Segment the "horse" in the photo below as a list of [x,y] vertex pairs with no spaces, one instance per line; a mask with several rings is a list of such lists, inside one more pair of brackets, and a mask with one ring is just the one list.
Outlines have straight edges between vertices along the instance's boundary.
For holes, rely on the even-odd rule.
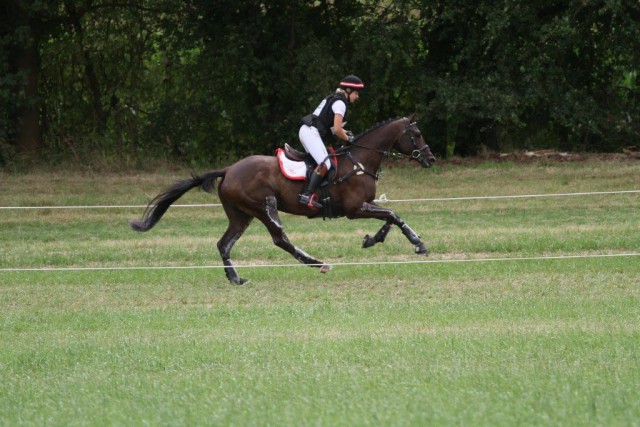
[[[228,220],[228,227],[217,244],[227,279],[233,284],[240,285],[248,281],[239,276],[229,254],[233,247],[255,217],[263,223],[272,237],[273,243],[290,254],[301,263],[318,268],[323,274],[331,270],[330,266],[316,259],[292,244],[286,235],[278,211],[315,218],[320,216],[320,209],[300,204],[298,198],[305,182],[288,178],[281,171],[279,161],[276,156],[252,155],[224,168],[210,171],[176,183],[163,191],[150,201],[141,220],[130,220],[130,227],[136,231],[148,231],[160,220],[170,206],[189,190],[198,187],[209,193],[217,192]],[[329,169],[334,172],[322,189],[323,215],[333,218],[344,217],[351,219],[375,218],[386,222],[374,236],[366,235],[361,246],[367,248],[384,241],[392,226],[396,224],[415,249],[416,254],[427,255],[428,251],[418,235],[394,212],[374,202],[377,181],[382,161],[396,149],[394,155],[415,160],[424,168],[429,168],[436,160],[413,119],[415,115],[387,120],[358,135],[350,144],[337,149],[330,155],[336,166]]]

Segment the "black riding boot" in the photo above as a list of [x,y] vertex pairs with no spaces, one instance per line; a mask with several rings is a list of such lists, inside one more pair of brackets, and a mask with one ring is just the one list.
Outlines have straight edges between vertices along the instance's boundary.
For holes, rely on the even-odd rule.
[[322,208],[322,204],[317,201],[317,195],[314,193],[322,181],[327,170],[324,165],[320,165],[312,172],[310,177],[303,191],[299,196],[299,202],[310,207]]

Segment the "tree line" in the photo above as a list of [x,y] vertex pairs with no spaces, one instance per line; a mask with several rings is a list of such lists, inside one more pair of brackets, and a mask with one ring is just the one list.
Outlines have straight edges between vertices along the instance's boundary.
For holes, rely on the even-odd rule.
[[425,138],[439,156],[472,155],[484,150],[503,151],[544,148],[580,151],[615,151],[638,142],[640,135],[639,78],[640,2],[633,0],[388,0],[261,1],[255,0],[4,0],[0,8],[0,166],[41,158],[51,162],[90,161],[97,156],[114,161],[136,163],[152,158],[198,164],[218,162],[256,153],[268,154],[285,142],[295,142],[300,118],[311,111],[348,74],[358,74],[368,86],[351,110],[347,127],[358,134],[382,120],[416,113]]

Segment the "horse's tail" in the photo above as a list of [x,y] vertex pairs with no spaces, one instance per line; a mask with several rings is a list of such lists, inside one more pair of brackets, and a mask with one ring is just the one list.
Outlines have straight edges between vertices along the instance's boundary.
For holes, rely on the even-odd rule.
[[226,169],[221,169],[208,172],[198,176],[193,175],[191,179],[184,180],[176,183],[159,194],[152,200],[148,204],[141,220],[130,220],[129,223],[133,230],[142,232],[150,230],[162,217],[169,207],[188,191],[197,187],[202,187],[203,191],[211,192],[215,191],[215,183],[218,178],[223,178],[226,173]]

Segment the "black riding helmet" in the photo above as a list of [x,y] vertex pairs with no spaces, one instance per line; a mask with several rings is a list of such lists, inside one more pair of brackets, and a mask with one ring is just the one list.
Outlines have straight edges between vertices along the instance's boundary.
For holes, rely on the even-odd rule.
[[339,86],[341,89],[348,90],[354,90],[359,91],[364,90],[365,86],[362,80],[358,77],[354,75],[349,75],[342,79]]

